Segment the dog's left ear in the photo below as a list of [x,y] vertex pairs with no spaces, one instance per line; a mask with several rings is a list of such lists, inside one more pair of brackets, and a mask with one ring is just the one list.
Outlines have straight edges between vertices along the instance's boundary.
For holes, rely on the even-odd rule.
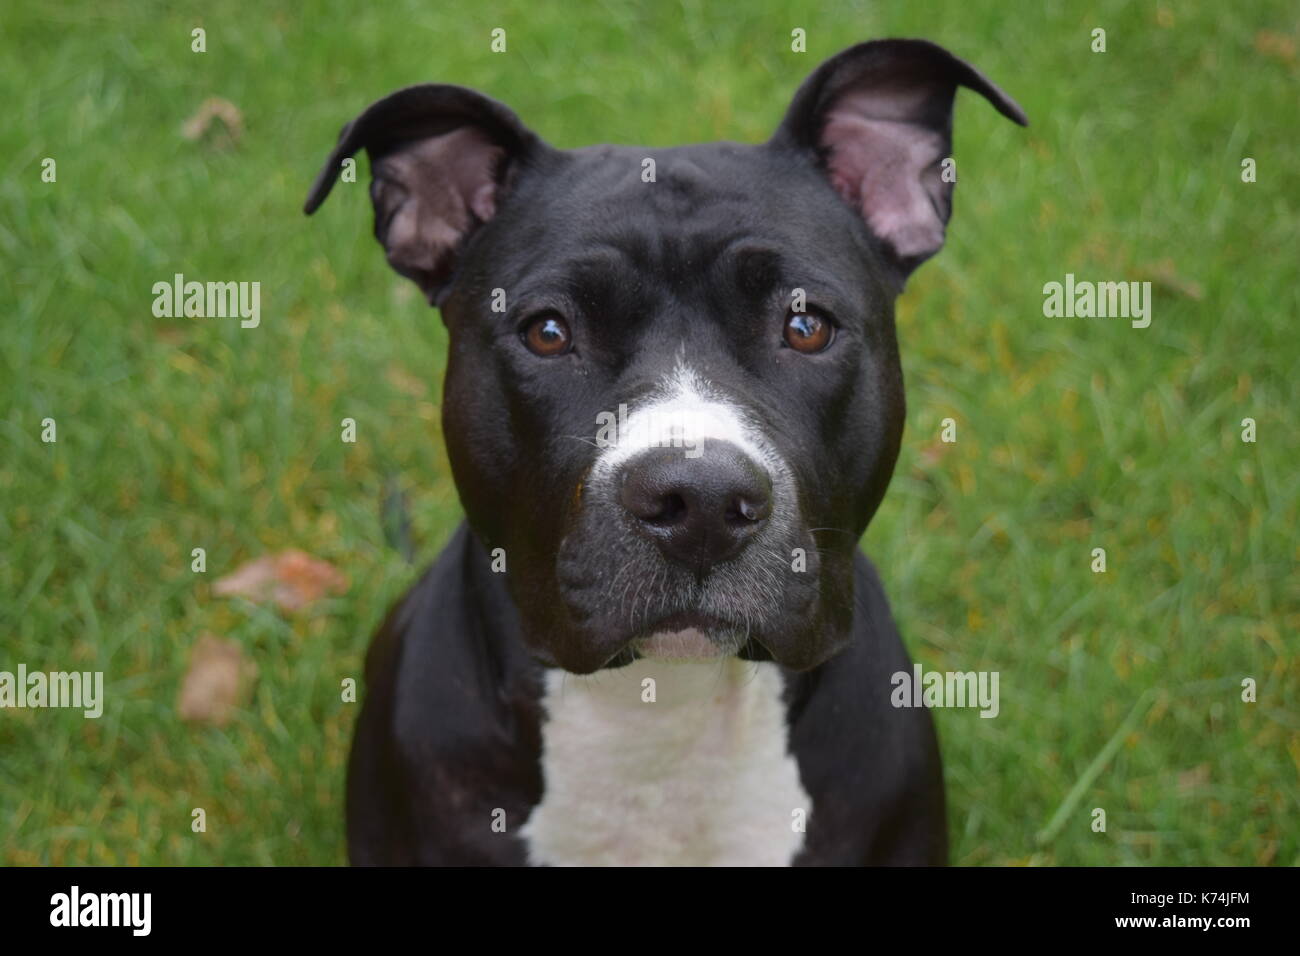
[[871,230],[883,241],[902,279],[941,247],[950,213],[953,182],[943,175],[942,161],[950,155],[953,102],[957,86],[966,86],[985,96],[1003,115],[1023,126],[1029,124],[1020,106],[972,66],[931,42],[916,40],[883,40],[859,44],[826,61],[800,86],[770,146],[811,150],[837,192],[863,216]]

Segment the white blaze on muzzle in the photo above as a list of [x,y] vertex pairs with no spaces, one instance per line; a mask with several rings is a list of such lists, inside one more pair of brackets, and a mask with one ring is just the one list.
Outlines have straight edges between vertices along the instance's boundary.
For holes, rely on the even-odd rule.
[[709,441],[726,442],[737,447],[765,470],[773,481],[786,470],[781,460],[754,426],[748,423],[740,407],[718,396],[685,364],[679,363],[648,402],[630,410],[624,404],[616,411],[602,412],[597,421],[597,445],[601,450],[592,472],[593,481],[608,480],[640,452],[655,448],[679,448],[687,459],[705,456]]

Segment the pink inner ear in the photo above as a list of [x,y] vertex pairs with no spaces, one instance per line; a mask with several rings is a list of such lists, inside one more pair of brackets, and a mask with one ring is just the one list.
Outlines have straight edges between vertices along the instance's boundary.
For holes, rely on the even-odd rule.
[[485,222],[491,219],[495,214],[496,182],[489,182],[480,185],[473,193],[470,200],[470,207],[478,218]]
[[914,107],[914,97],[859,95],[845,97],[827,115],[820,142],[828,150],[827,166],[831,184],[844,199],[857,208],[875,234],[889,244],[899,258],[925,257],[937,251],[943,243],[949,183],[942,183],[933,167],[944,157],[945,137],[923,126],[896,118]]
[[486,222],[495,214],[496,182],[496,166],[505,150],[495,144],[480,130],[474,127],[464,127],[432,140],[439,154],[439,160],[444,163],[447,185],[458,193],[466,205],[481,221]]
[[476,223],[489,221],[496,212],[497,166],[504,151],[476,127],[462,127],[443,135],[428,138],[384,157],[377,165],[375,199],[388,228],[383,240],[392,267],[418,281],[433,279],[449,271],[451,255]]

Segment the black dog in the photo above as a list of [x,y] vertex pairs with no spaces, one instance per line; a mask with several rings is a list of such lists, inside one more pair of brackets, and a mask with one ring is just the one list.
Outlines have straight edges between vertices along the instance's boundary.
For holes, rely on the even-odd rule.
[[376,233],[394,269],[418,283],[451,331],[443,426],[468,522],[380,629],[367,658],[368,691],[354,738],[348,785],[349,856],[361,864],[923,864],[947,860],[942,771],[929,713],[890,706],[891,674],[911,669],[874,568],[856,546],[890,482],[905,418],[892,305],[910,271],[941,247],[951,202],[951,111],[957,86],[971,87],[1017,124],[1027,122],[1018,105],[972,67],[927,41],[891,40],[861,44],[827,61],[801,86],[776,134],[762,146],[719,143],[664,149],[599,146],[564,152],[548,146],[500,104],[462,87],[410,87],[375,103],[345,129],[306,201],[309,214],[325,200],[345,159],[364,147],[371,156]]

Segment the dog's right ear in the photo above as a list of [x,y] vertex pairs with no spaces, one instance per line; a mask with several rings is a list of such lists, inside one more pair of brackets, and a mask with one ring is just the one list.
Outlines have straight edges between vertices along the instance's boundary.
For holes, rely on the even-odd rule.
[[318,175],[303,208],[309,216],[325,201],[345,161],[363,147],[370,157],[372,177],[370,192],[375,214],[375,232],[394,270],[418,283],[431,303],[439,302],[456,269],[458,253],[473,231],[493,217],[521,162],[544,145],[506,106],[469,89],[450,85],[430,84],[406,88],[376,102],[342,130],[338,143]]

